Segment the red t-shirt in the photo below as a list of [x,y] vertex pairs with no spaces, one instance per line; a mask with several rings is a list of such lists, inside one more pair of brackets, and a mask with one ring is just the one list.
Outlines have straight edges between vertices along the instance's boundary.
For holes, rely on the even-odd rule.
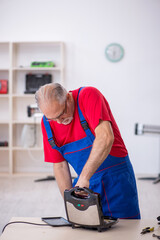
[[[100,120],[109,121],[112,127],[114,135],[114,142],[111,149],[110,155],[117,157],[125,157],[128,153],[121,136],[120,132],[116,123],[113,116],[108,103],[104,96],[102,95],[100,91],[93,87],[86,87],[81,90],[79,97],[79,105],[82,112],[93,134],[95,135],[94,130],[98,125]],[[59,124],[55,121],[50,121],[50,125],[53,133],[53,137],[57,146],[60,147],[64,145],[78,140],[85,137],[86,134],[80,123],[79,113],[78,115],[77,98],[79,89],[75,90],[71,91],[75,102],[75,106],[74,117],[71,123],[67,125]],[[44,125],[43,118],[41,124],[42,129],[45,160],[45,162],[50,162],[54,163],[61,162],[65,160],[61,154],[58,150],[52,149],[48,141],[47,134]]]

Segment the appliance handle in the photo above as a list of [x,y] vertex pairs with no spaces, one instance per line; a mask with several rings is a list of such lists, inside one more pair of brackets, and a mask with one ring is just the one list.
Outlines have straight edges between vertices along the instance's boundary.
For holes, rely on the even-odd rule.
[[89,194],[90,195],[94,193],[91,189],[85,187],[81,187],[77,186],[73,188],[72,188],[69,190],[70,194],[77,191],[78,192],[83,191]]

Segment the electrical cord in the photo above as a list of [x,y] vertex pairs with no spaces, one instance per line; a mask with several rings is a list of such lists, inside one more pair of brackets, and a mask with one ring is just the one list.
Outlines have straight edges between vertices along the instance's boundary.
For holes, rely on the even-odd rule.
[[52,226],[48,224],[41,224],[28,222],[20,221],[13,221],[15,222],[10,222],[4,226],[3,230],[2,228],[2,233],[3,233],[6,227],[11,224],[18,223],[28,224],[32,225],[43,226]]

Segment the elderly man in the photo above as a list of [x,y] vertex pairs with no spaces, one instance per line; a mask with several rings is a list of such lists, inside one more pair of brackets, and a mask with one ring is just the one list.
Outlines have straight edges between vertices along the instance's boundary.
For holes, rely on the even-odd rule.
[[95,87],[87,87],[81,88],[68,92],[58,83],[53,83],[42,86],[37,92],[35,96],[38,106],[44,115],[41,123],[43,136],[45,161],[54,163],[54,171],[57,182],[63,197],[64,190],[72,188],[71,176],[68,163],[74,168],[78,176],[72,186],[87,187],[101,195],[102,208],[104,216],[111,216],[121,218],[140,219],[140,215],[137,191],[134,173],[126,148],[117,125],[115,121],[108,103],[104,96]]

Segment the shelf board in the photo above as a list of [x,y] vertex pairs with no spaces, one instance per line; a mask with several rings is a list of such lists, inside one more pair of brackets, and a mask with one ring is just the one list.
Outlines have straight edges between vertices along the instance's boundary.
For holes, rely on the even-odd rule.
[[41,122],[41,117],[37,119],[36,120],[34,123],[34,119],[29,120],[31,121],[27,120],[13,120],[12,123],[15,124],[40,124]]
[[43,148],[41,147],[13,147],[12,150],[15,151],[29,151],[27,150],[34,151],[43,151]]
[[0,177],[6,177],[10,176],[10,173],[8,172],[0,172]]
[[9,149],[9,147],[0,147],[0,151],[8,151]]
[[12,71],[61,71],[62,69],[63,68],[55,67],[46,68],[44,67],[16,67],[12,69],[14,70]]
[[9,97],[9,94],[0,94],[0,98],[5,98]]
[[[14,44],[28,44],[35,45],[40,44],[41,45],[50,44],[54,46],[55,45],[63,44],[65,42],[59,41],[22,41],[18,42],[20,41],[11,42]],[[4,42],[2,43],[6,43],[8,42]]]
[[12,97],[17,98],[17,97],[22,98],[32,98],[36,95],[34,94],[12,94]]
[[0,124],[9,124],[9,120],[4,121],[6,120],[2,121],[0,121]]
[[0,68],[0,71],[9,71],[9,68]]

